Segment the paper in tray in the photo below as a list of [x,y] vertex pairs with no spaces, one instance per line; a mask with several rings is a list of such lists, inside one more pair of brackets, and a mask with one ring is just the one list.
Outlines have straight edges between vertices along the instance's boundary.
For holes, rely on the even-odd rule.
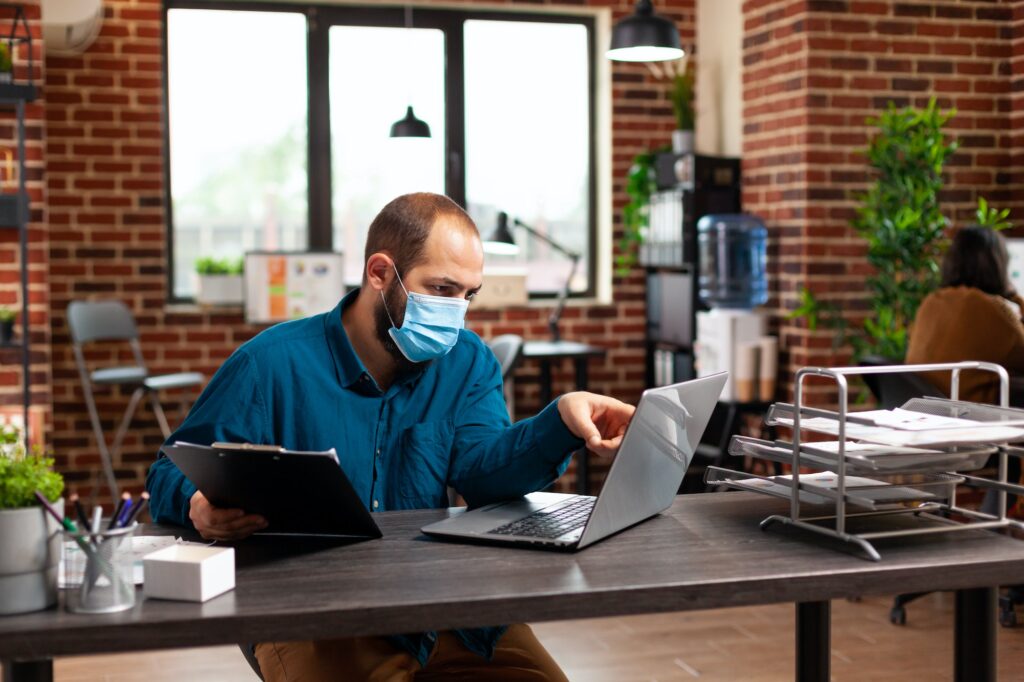
[[[845,451],[845,457],[849,471],[898,473],[909,472],[919,473],[974,470],[982,467],[990,455],[998,450],[992,446],[976,446],[965,449],[946,450],[887,446],[847,441]],[[792,463],[792,444],[785,441],[770,441],[735,435],[730,444],[729,453],[736,456],[751,456],[786,464]],[[838,465],[838,441],[801,443],[801,464],[833,469]]]
[[[925,428],[929,416],[921,412],[915,428],[906,428],[912,421],[895,417],[887,421],[873,412],[849,414],[845,424],[845,438],[880,444],[901,447],[947,446],[1024,441],[1024,428],[967,420],[962,420],[963,424],[957,424],[944,417],[931,416],[943,424],[935,428]],[[801,429],[834,436],[839,434],[838,414],[823,410],[811,410],[804,408],[802,414],[808,415],[800,420]],[[769,411],[767,423],[793,427],[793,405],[774,404]],[[895,428],[877,423],[889,423],[900,422],[905,428]]]

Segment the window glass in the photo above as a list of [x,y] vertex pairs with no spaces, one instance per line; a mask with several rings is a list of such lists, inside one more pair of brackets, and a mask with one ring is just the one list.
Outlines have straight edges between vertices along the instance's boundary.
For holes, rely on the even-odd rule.
[[[589,61],[587,29],[581,24],[538,22],[470,20],[465,22],[466,193],[469,210],[485,238],[494,227],[498,211],[506,212],[583,257],[572,283],[572,291],[586,291],[590,242],[590,199]],[[572,267],[565,256],[520,228],[513,231],[520,250],[518,256],[488,256],[489,265],[517,265],[526,268],[529,292],[538,293],[557,292],[563,285]]]
[[195,291],[194,262],[201,257],[238,258],[247,250],[305,250],[308,234],[306,19],[301,13],[172,9],[167,12],[168,92],[171,198],[173,214],[174,296],[191,297]]
[[[333,240],[334,249],[344,251],[346,282],[352,285],[361,281],[366,233],[372,220],[388,201],[404,193],[422,191],[445,193],[444,147],[445,133],[445,44],[443,31],[434,29],[334,26],[329,30]],[[407,107],[413,106],[415,116],[430,125],[431,138],[390,138],[391,125],[405,116]]]

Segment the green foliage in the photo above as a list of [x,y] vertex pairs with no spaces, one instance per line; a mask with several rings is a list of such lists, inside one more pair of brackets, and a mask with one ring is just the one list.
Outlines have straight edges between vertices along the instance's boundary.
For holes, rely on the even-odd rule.
[[9,44],[6,42],[0,41],[0,72],[9,73],[13,71],[13,62]]
[[34,495],[37,489],[50,501],[56,501],[64,490],[64,483],[61,475],[52,470],[53,459],[35,454],[20,459],[16,459],[0,456],[0,509],[13,509],[33,506],[38,503]]
[[691,131],[695,129],[695,116],[693,103],[694,97],[694,80],[695,76],[692,62],[688,61],[683,73],[674,75],[670,98],[676,121],[676,129]]
[[0,322],[12,322],[16,319],[17,313],[16,309],[6,306],[0,306]]
[[644,232],[648,225],[650,198],[656,189],[656,184],[653,166],[654,162],[654,153],[641,153],[636,156],[627,176],[625,191],[629,197],[629,202],[623,207],[623,235],[619,243],[619,252],[616,258],[617,274],[624,277],[636,263],[637,257],[636,252],[644,237]]
[[875,317],[865,320],[863,337],[852,340],[857,356],[870,353],[902,360],[906,350],[907,330],[923,298],[938,286],[939,261],[946,243],[944,233],[950,221],[942,214],[938,200],[944,164],[957,148],[957,142],[946,140],[942,128],[955,112],[940,112],[934,97],[922,111],[909,107],[898,109],[890,102],[888,110],[867,121],[879,129],[866,152],[869,163],[877,172],[877,180],[860,199],[862,203],[852,224],[854,228],[868,243],[868,260],[876,272],[866,280]]
[[988,227],[997,231],[1000,231],[1012,228],[1013,224],[1007,220],[1010,213],[1009,209],[998,210],[989,206],[988,202],[982,197],[978,198],[978,207],[976,211],[976,225],[984,227]]
[[0,444],[15,444],[21,442],[21,430],[15,425],[8,423],[0,427]]
[[231,259],[227,258],[223,259],[218,259],[207,257],[197,259],[195,266],[196,272],[201,275],[241,275],[244,270],[244,258]]

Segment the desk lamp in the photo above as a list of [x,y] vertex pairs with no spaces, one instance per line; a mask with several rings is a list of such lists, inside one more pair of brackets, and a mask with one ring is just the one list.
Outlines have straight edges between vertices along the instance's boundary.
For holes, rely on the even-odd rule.
[[[556,241],[514,217],[513,225],[522,228],[535,237],[548,244],[554,249],[570,259],[571,267],[568,276],[559,292],[556,306],[549,317],[548,324],[552,337],[552,341],[559,341],[560,337],[558,325],[564,309],[570,290],[571,283],[582,255],[566,248]],[[489,253],[500,255],[516,255],[519,250],[508,224],[508,215],[504,212],[499,212],[497,225],[493,233],[484,243],[484,250]]]

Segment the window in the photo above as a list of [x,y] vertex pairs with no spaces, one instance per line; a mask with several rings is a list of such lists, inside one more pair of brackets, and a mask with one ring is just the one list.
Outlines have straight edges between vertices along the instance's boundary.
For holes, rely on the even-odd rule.
[[298,13],[171,9],[167,17],[167,48],[170,174],[170,202],[172,221],[173,297],[190,298],[195,290],[194,263],[200,257],[240,257],[246,250],[307,248],[308,218],[306,156],[307,123],[306,18]]
[[[345,253],[345,281],[352,286],[361,280],[365,235],[371,220],[387,201],[407,191],[443,192],[468,209],[486,239],[502,210],[583,257],[571,287],[575,295],[594,295],[596,237],[594,20],[588,16],[414,8],[411,19],[402,9],[231,3],[212,9],[192,0],[167,0],[169,199],[171,226],[171,290],[176,301],[192,298],[194,261],[201,256],[236,257],[249,250],[333,250]],[[488,257],[488,264],[525,267],[530,295],[553,296],[569,273],[570,260],[540,240],[518,230],[519,257]],[[410,107],[431,126],[431,139],[389,139],[390,126]]]

